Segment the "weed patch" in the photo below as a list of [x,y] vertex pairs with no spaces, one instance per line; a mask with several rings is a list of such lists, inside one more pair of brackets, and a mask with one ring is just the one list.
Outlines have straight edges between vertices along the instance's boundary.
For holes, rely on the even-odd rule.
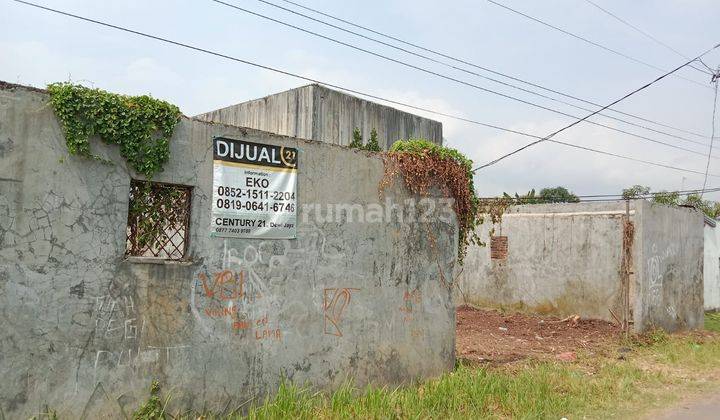
[[720,332],[720,312],[709,312],[705,314],[705,329],[711,331],[716,332]]

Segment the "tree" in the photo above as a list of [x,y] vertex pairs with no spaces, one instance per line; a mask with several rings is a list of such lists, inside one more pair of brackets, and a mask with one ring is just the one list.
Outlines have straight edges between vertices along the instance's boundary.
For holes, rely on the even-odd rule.
[[356,127],[353,131],[353,139],[350,143],[348,147],[353,148],[361,149],[363,146],[363,142],[362,135],[360,129]]
[[708,200],[703,200],[699,194],[689,194],[683,204],[692,206],[697,209],[703,211],[709,218],[716,219],[720,214],[720,203]]
[[675,191],[671,192],[665,191],[661,191],[652,193],[649,187],[639,185],[635,185],[631,187],[623,190],[623,199],[635,199],[648,197],[650,194],[652,197],[652,202],[658,204],[677,206],[683,205],[687,206],[691,206],[701,211],[709,217],[715,219],[720,217],[720,203],[708,200],[703,200],[699,194],[691,194],[682,199],[679,193]]
[[651,190],[650,187],[640,185],[636,184],[629,188],[623,189],[622,194],[623,199],[631,199],[642,198],[649,195]]
[[377,132],[375,128],[373,128],[370,134],[370,138],[368,142],[363,148],[364,150],[377,152],[381,151],[381,149],[378,142],[377,136],[378,136]]
[[540,202],[547,203],[576,203],[581,200],[573,193],[564,187],[558,186],[559,187],[548,188],[544,188],[540,190],[539,196]]
[[350,142],[349,147],[352,148],[369,151],[378,152],[382,150],[379,145],[378,140],[378,135],[376,129],[374,128],[371,130],[370,137],[367,144],[363,145],[363,141],[362,134],[359,128],[355,127],[353,131],[353,140]]
[[530,190],[527,194],[523,195],[516,193],[512,196],[504,191],[503,198],[516,205],[525,204],[552,203],[575,203],[580,201],[578,197],[564,187],[542,188],[539,194],[537,194],[535,189]]
[[526,194],[521,196],[517,192],[513,196],[503,191],[503,198],[511,203],[516,205],[529,204],[534,204],[539,203],[538,199],[536,195],[535,189],[533,189]]
[[652,200],[655,203],[669,205],[678,205],[682,204],[678,192],[673,192],[661,191],[652,194],[653,197]]

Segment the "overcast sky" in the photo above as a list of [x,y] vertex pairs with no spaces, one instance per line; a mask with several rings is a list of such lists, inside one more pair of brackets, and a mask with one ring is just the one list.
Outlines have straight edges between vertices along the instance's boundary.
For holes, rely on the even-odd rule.
[[[569,123],[572,119],[413,70],[209,1],[143,1],[37,0],[41,4],[180,41],[350,88],[485,122],[543,136]],[[176,103],[187,116],[306,84],[296,79],[34,9],[8,0],[0,0],[0,80],[36,86],[68,80],[127,94],[148,94]],[[602,50],[511,13],[484,0],[466,1],[360,1],[296,0],[301,3],[452,56],[597,103],[609,103],[663,73]],[[642,184],[661,190],[700,188],[704,177],[617,159],[545,142],[475,174],[479,194],[488,195],[562,185],[579,194],[618,193],[625,185]],[[689,57],[720,43],[720,11],[715,0],[593,0]],[[646,38],[582,0],[496,0],[514,8],[663,69],[672,69],[686,59]],[[689,68],[677,73],[704,86],[672,76],[614,107],[620,110],[690,131],[710,136],[713,94],[708,76]],[[563,141],[704,172],[707,158],[588,124],[581,124],[556,137]],[[252,0],[224,0],[446,75],[578,116],[582,111],[496,84],[315,23]],[[445,141],[481,164],[527,143],[530,139],[442,117],[426,115],[443,122]],[[707,147],[600,117],[595,121],[707,154]],[[700,143],[710,140],[620,116]],[[707,55],[704,61],[714,69],[720,62],[720,50]],[[711,161],[710,172],[720,176],[720,158]],[[709,186],[720,186],[720,177],[709,178]],[[707,197],[720,200],[718,192]]]

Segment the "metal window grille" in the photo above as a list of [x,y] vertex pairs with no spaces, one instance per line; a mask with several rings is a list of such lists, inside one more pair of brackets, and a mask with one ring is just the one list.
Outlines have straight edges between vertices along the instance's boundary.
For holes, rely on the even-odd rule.
[[184,258],[187,250],[188,241],[191,197],[191,187],[142,181],[132,180],[130,186],[126,249],[126,256],[146,257],[171,260],[179,260]]

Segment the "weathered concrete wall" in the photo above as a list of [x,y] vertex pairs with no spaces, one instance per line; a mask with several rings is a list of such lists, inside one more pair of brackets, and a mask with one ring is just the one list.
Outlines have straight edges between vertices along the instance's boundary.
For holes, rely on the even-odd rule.
[[[334,146],[229,126],[182,119],[171,142],[171,160],[154,180],[193,186],[188,261],[147,264],[124,259],[130,173],[116,147],[93,141],[93,151],[112,160],[110,165],[68,155],[61,131],[43,93],[5,85],[0,87],[0,325],[0,418],[26,418],[52,407],[64,418],[124,417],[146,398],[150,381],[156,377],[171,395],[170,410],[229,410],[252,398],[274,392],[282,377],[329,390],[351,376],[359,383],[397,384],[446,372],[454,365],[454,307],[449,289],[440,283],[440,270],[452,271],[457,230],[455,221],[431,223],[439,244],[434,252],[428,244],[425,225],[389,221],[356,223],[311,218],[299,224],[297,240],[266,241],[210,238],[212,170],[211,138],[219,135],[262,143],[289,145],[301,149],[298,186],[299,222],[305,219],[303,204],[376,203],[384,165],[379,158]],[[245,273],[242,293],[228,299],[235,286],[212,281],[225,270]],[[221,309],[232,305],[246,322],[238,327]],[[387,194],[400,202],[409,196],[398,182]]]
[[[482,226],[480,234],[487,239],[492,228],[495,234],[509,237],[507,259],[490,259],[490,247],[471,247],[461,274],[455,300],[485,306],[504,306],[543,314],[566,315],[577,314],[583,317],[614,320],[610,310],[619,317],[622,313],[621,276],[624,202],[602,202],[594,203],[527,205],[510,208],[498,226]],[[691,209],[654,205],[644,201],[633,201],[630,207],[630,219],[635,225],[630,296],[635,330],[642,331],[655,326],[672,330],[698,327],[702,325],[702,300],[703,218],[700,212]]]
[[594,203],[590,204],[564,204],[526,205],[509,208],[501,223],[495,226],[488,224],[481,226],[481,238],[488,238],[492,228],[495,235],[508,236],[508,254],[506,260],[490,259],[490,247],[472,247],[469,251],[459,280],[460,300],[485,306],[501,305],[543,314],[572,315],[611,320],[610,308],[618,315],[622,304],[619,295],[619,271],[622,255],[622,239],[624,203]]
[[689,208],[653,204],[646,201],[638,201],[636,205],[639,213],[636,236],[640,246],[636,250],[635,258],[636,286],[634,309],[635,328],[640,331],[658,327],[671,331],[682,329],[699,328],[703,326],[704,317],[703,306],[703,241],[704,216],[702,212]]
[[720,227],[705,224],[704,231],[704,258],[703,271],[704,293],[704,310],[716,310],[720,309]]
[[279,134],[343,145],[349,145],[354,128],[359,128],[363,134],[363,139],[367,141],[373,128],[378,131],[378,141],[381,147],[386,150],[396,141],[412,138],[423,138],[442,145],[442,123],[372,102],[318,85],[309,85],[202,114],[196,117],[203,120],[254,128]]
[[[314,98],[312,85],[282,92],[262,98],[241,103],[199,115],[195,117],[200,120],[228,124],[236,126],[252,128],[282,135],[304,139],[319,140],[313,133]],[[333,138],[324,140],[329,143],[340,144]]]

